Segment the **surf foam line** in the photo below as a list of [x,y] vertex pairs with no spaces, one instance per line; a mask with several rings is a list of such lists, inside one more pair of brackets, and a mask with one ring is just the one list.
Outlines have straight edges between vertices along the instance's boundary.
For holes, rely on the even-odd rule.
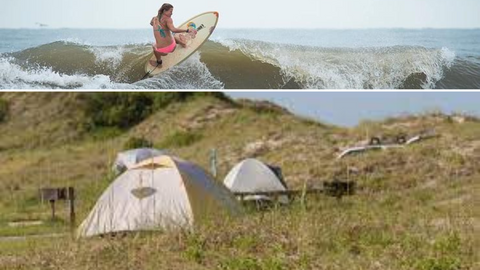
[[276,66],[280,68],[285,81],[289,81],[292,77],[303,88],[313,89],[330,88],[342,88],[351,89],[368,88],[381,89],[402,88],[409,77],[421,74],[422,81],[418,87],[427,88],[434,88],[436,83],[444,77],[444,70],[451,67],[455,58],[455,53],[446,48],[438,49],[429,49],[421,47],[403,46],[376,48],[327,48],[293,45],[269,43],[265,42],[239,39],[216,39],[215,41],[227,47],[231,51],[238,50],[253,60],[256,60]]
[[90,76],[79,74],[71,75],[67,75],[56,72],[47,67],[38,67],[25,69],[13,62],[14,58],[0,58],[0,89],[57,89],[61,88],[66,89],[95,89],[118,88],[131,88],[131,86],[126,84],[116,84],[112,83],[109,77],[105,75],[100,75]]
[[115,69],[118,68],[121,63],[123,59],[123,54],[124,54],[126,50],[123,46],[119,46],[114,48],[108,47],[88,47],[89,51],[93,53],[95,57],[95,63],[98,64],[103,64],[108,65],[111,69]]
[[88,46],[87,48],[95,57],[95,64],[99,65],[102,64],[109,66],[111,69],[115,69],[119,68],[124,58],[128,54],[132,54],[138,56],[144,55],[146,51],[149,52],[152,50],[150,44],[125,44],[127,45],[115,46],[108,46],[104,47],[100,46]]
[[157,76],[134,83],[135,86],[141,88],[166,89],[224,89],[224,84],[213,76],[205,64],[200,61],[200,53],[197,51],[186,60],[180,64],[173,67]]

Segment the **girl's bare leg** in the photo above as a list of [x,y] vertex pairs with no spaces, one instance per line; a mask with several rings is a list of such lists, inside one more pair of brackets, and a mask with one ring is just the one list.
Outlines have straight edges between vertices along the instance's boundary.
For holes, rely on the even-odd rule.
[[188,47],[187,46],[187,41],[184,35],[185,34],[175,34],[174,36],[176,43],[181,45],[184,48]]
[[[150,60],[150,64],[154,66],[157,66],[158,62],[162,61],[161,60],[161,57],[165,55],[167,55],[162,53],[161,53],[157,51],[156,52],[156,47],[152,45],[154,55],[156,56],[157,62],[153,60]],[[159,66],[161,66],[160,64]]]

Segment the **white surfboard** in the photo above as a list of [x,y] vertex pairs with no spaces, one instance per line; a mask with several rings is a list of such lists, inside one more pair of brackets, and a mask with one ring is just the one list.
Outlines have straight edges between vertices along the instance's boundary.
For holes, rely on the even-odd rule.
[[[206,12],[198,15],[190,19],[178,27],[180,29],[195,29],[198,33],[194,35],[187,33],[174,34],[177,35],[184,35],[187,45],[185,48],[179,44],[177,44],[175,51],[166,56],[162,56],[163,65],[156,67],[155,65],[151,65],[149,61],[145,64],[145,71],[150,76],[154,76],[159,74],[184,61],[202,46],[207,40],[213,32],[217,24],[219,16],[218,12],[212,12]],[[152,51],[152,55],[149,60],[152,60],[156,61],[156,58]]]

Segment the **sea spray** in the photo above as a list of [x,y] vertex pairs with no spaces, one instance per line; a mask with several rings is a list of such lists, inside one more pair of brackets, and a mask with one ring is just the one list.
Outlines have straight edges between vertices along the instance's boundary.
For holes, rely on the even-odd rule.
[[0,58],[0,88],[5,89],[54,89],[58,88],[71,89],[79,89],[84,88],[88,89],[92,88],[99,89],[112,87],[112,83],[108,76],[102,75],[89,76],[80,74],[74,75],[67,75],[56,72],[47,67],[33,67],[26,69],[12,62],[13,59],[9,58]]

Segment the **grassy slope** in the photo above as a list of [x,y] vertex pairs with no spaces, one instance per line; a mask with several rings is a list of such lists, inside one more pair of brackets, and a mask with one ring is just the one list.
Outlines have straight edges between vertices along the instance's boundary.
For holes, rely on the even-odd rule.
[[[168,147],[171,152],[208,168],[208,156],[211,148],[217,148],[220,180],[237,161],[252,155],[270,163],[281,165],[288,183],[291,187],[301,187],[305,182],[314,185],[335,175],[355,179],[361,189],[357,195],[338,202],[330,197],[310,198],[305,205],[297,201],[292,207],[259,213],[253,212],[238,220],[199,228],[195,233],[141,234],[118,239],[95,239],[72,241],[69,237],[11,242],[0,242],[0,268],[13,269],[49,268],[78,269],[175,269],[348,269],[387,269],[450,269],[475,267],[475,233],[478,229],[478,218],[473,205],[480,175],[480,123],[472,120],[459,124],[441,115],[429,115],[391,119],[381,122],[366,122],[351,130],[328,126],[294,116],[278,109],[262,112],[252,104],[236,106],[210,98],[197,99],[181,104],[176,104],[154,114],[122,136],[105,141],[81,139],[77,129],[66,128],[81,122],[81,114],[72,106],[60,109],[58,104],[79,104],[71,94],[56,94],[40,99],[37,94],[9,94],[8,98],[17,103],[15,118],[0,126],[0,140],[4,150],[0,152],[0,236],[69,231],[61,222],[31,228],[13,229],[7,226],[8,221],[27,219],[48,220],[48,205],[38,206],[36,191],[40,186],[75,186],[79,195],[77,204],[79,221],[85,216],[97,197],[112,178],[108,169],[116,153],[130,136],[144,136],[159,146],[168,146],[172,134],[195,134],[197,139],[187,146]],[[412,133],[432,127],[443,136],[403,149],[374,152],[337,161],[335,157],[339,149],[363,139],[368,135],[402,132]],[[21,135],[25,126],[32,122],[45,124]],[[42,120],[42,115],[47,116],[48,121]],[[48,105],[38,106],[38,101]]]
[[41,146],[65,144],[63,143],[71,141],[79,138],[81,127],[79,125],[83,116],[81,112],[79,94],[75,93],[39,93],[35,94],[27,93],[0,93],[0,97],[9,103],[9,114],[8,121],[0,125],[0,149],[25,148],[35,148]]

